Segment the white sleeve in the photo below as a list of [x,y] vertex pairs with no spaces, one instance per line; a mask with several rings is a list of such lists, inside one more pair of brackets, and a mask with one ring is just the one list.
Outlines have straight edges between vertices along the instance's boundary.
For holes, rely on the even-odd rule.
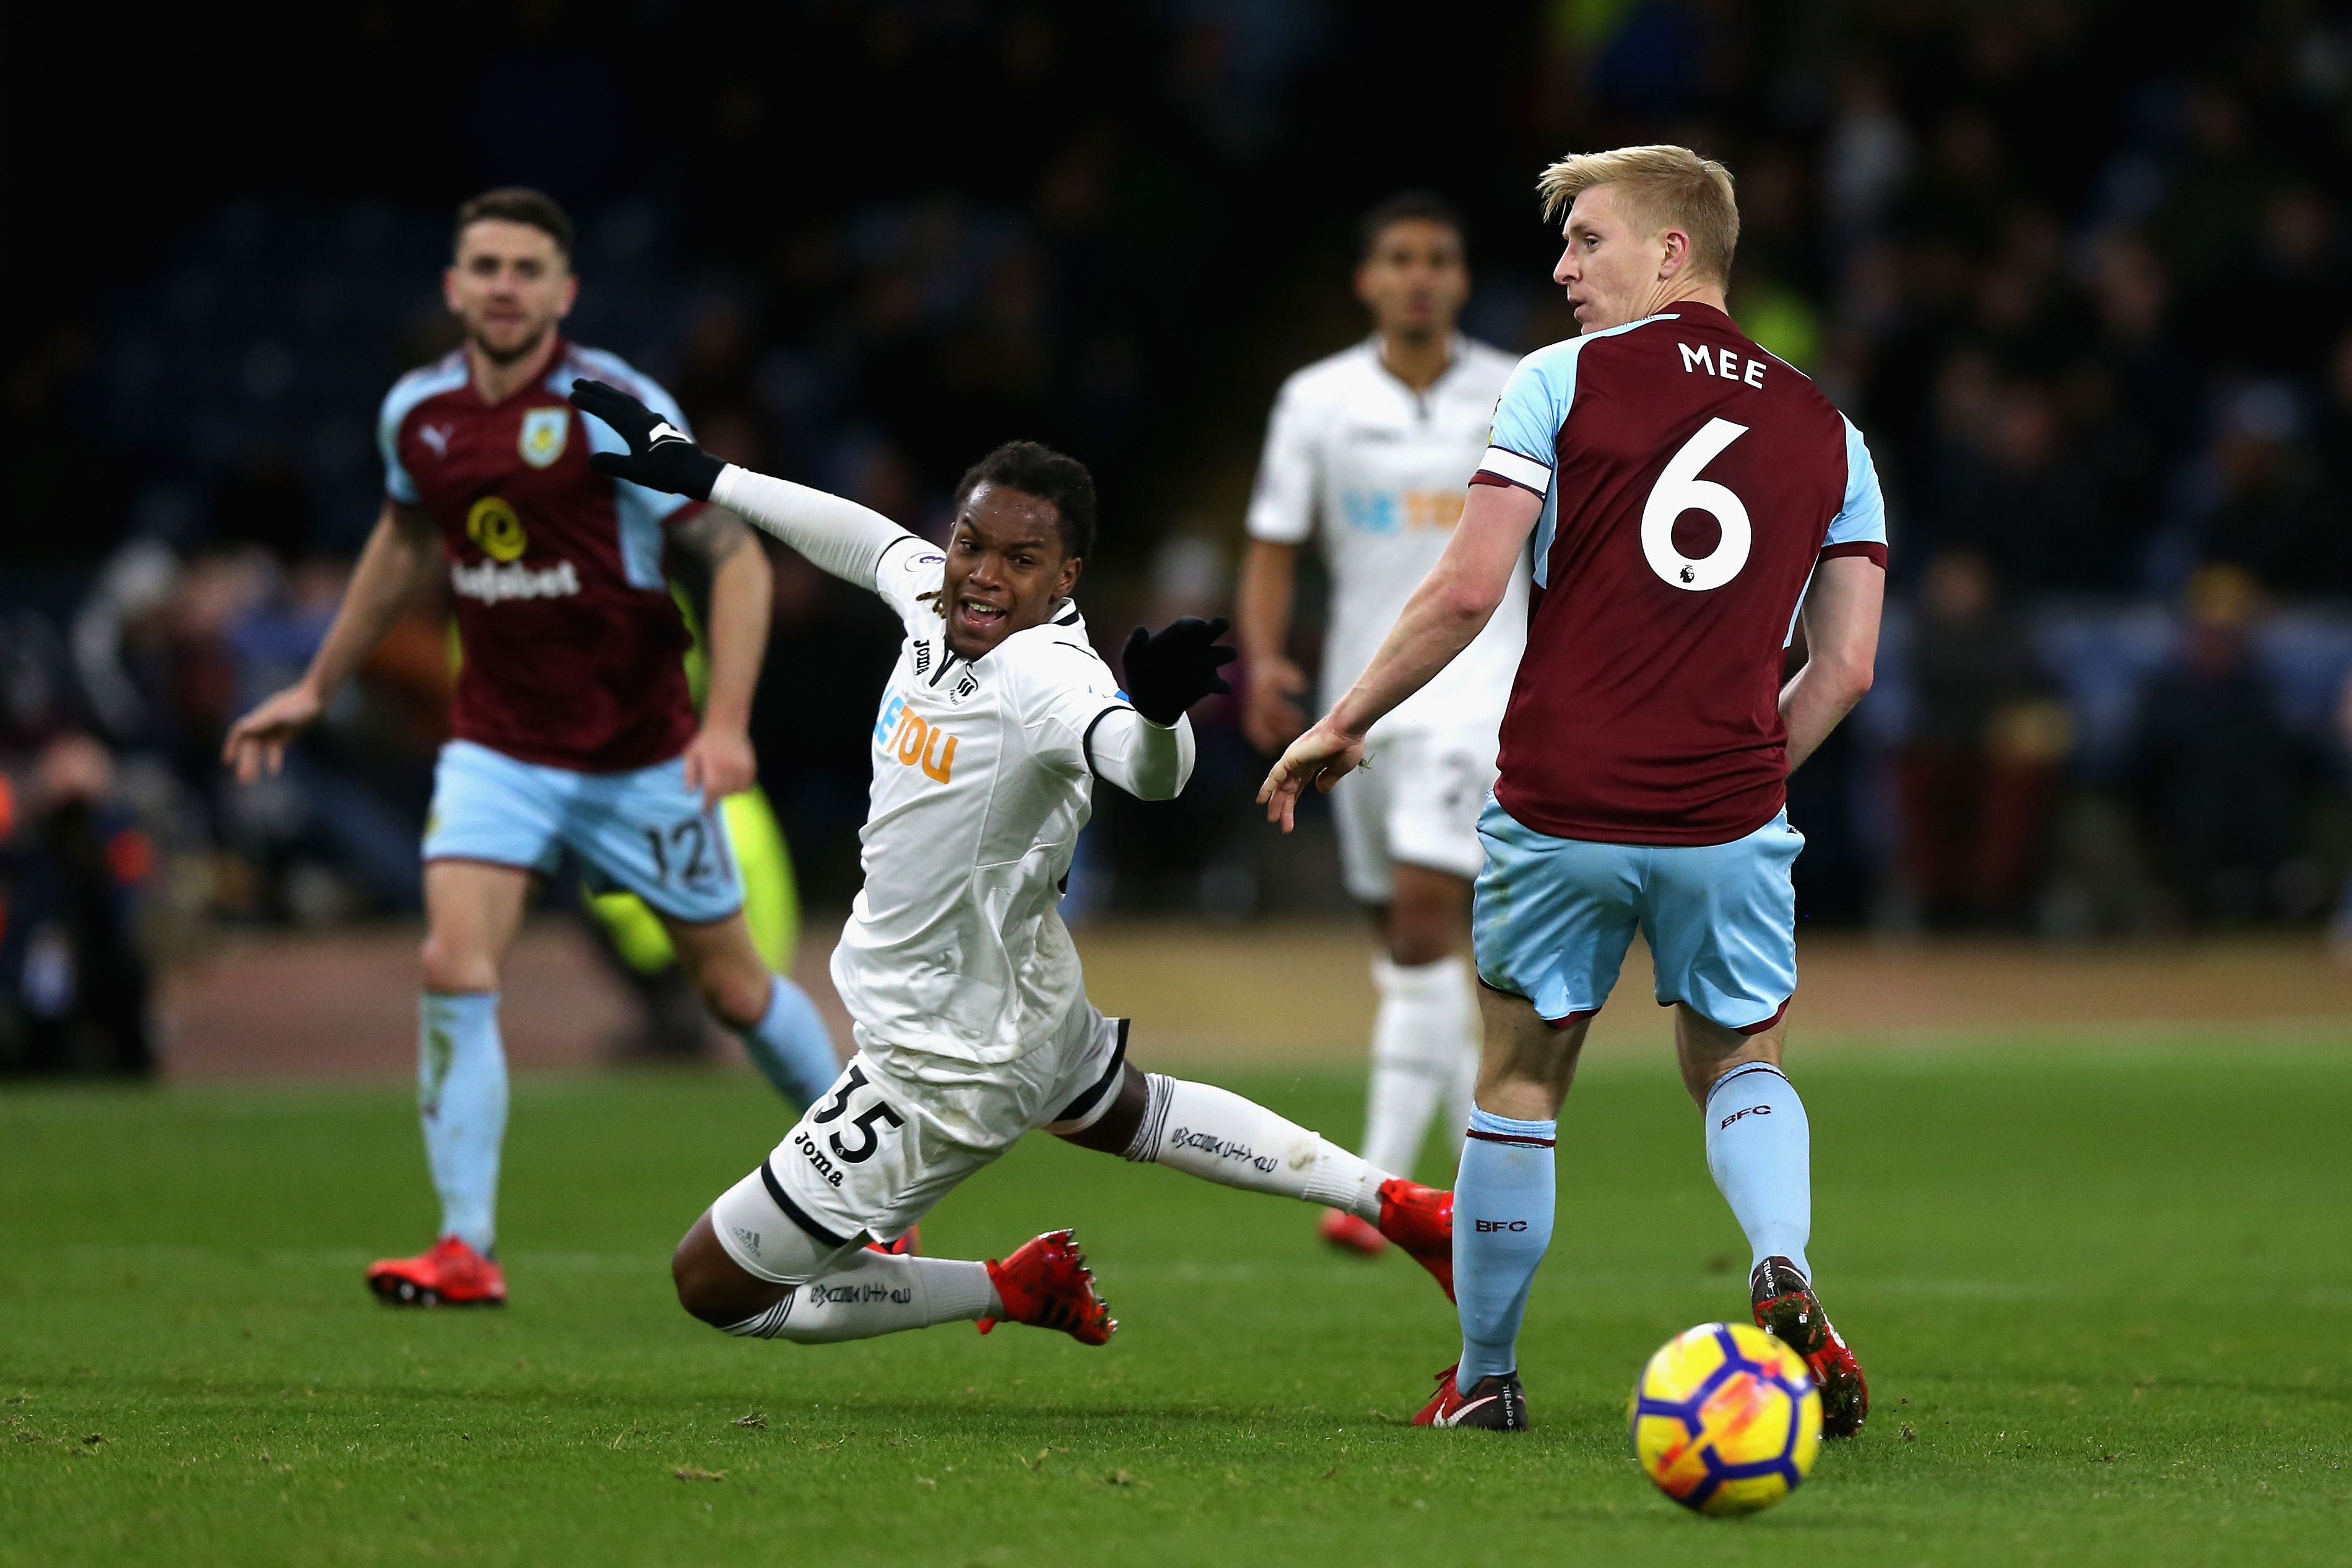
[[712,486],[710,499],[779,538],[820,568],[862,588],[879,592],[877,570],[885,553],[900,543],[924,541],[889,519],[846,498],[728,465]]
[[1005,664],[1009,697],[1026,735],[1032,756],[1040,764],[1073,778],[1089,772],[1145,800],[1172,800],[1190,778],[1197,751],[1190,721],[1181,716],[1175,727],[1157,726],[1137,713],[1108,666],[1090,646],[1074,635],[1061,634],[1039,641],[1026,632],[993,657],[1014,656]]
[[1317,467],[1311,413],[1295,378],[1282,389],[1269,422],[1266,439],[1247,515],[1246,530],[1251,538],[1297,545],[1309,538],[1315,523]]
[[1147,719],[1132,708],[1122,705],[1103,710],[1087,729],[1082,747],[1094,773],[1143,800],[1173,800],[1188,781],[1196,759],[1196,741],[1187,716],[1180,716],[1174,727],[1162,727]]

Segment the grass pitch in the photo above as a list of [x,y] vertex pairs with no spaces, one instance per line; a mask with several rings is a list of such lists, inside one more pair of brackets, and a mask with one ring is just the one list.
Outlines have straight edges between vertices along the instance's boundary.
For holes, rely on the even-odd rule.
[[[513,1103],[502,1248],[517,1304],[502,1312],[383,1309],[359,1282],[369,1256],[422,1246],[432,1221],[408,1094],[398,1088],[10,1092],[0,1107],[0,1563],[717,1563],[830,1559],[943,1565],[1553,1561],[1804,1564],[2346,1563],[2352,1485],[2351,1049],[2341,1039],[2210,1036],[2107,1049],[2011,1035],[1904,1050],[1816,1051],[1796,1063],[1815,1126],[1817,1264],[1827,1301],[1870,1370],[1876,1407],[1863,1438],[1826,1449],[1809,1486],[1764,1516],[1723,1523],[1686,1516],[1649,1490],[1626,1455],[1623,1402],[1643,1358],[1674,1331],[1743,1310],[1745,1249],[1704,1168],[1699,1125],[1664,1059],[1591,1062],[1562,1125],[1560,1233],[1535,1290],[1524,1352],[1536,1431],[1523,1438],[1417,1432],[1403,1424],[1455,1348],[1450,1311],[1402,1259],[1360,1263],[1318,1250],[1307,1210],[1034,1139],[957,1194],[925,1227],[931,1251],[986,1257],[1055,1224],[1076,1225],[1124,1326],[1106,1350],[1015,1327],[982,1339],[964,1324],[858,1345],[735,1343],[687,1320],[668,1300],[665,1257],[684,1225],[782,1133],[777,1106],[749,1080],[713,1073],[522,1080]],[[1331,1071],[1228,1081],[1342,1137],[1359,1123],[1357,1079]]]

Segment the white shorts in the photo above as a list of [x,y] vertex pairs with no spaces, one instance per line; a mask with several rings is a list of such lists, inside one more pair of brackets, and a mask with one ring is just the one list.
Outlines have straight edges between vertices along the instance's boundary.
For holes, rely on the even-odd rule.
[[777,1283],[798,1283],[762,1262],[762,1237],[789,1223],[824,1249],[837,1249],[864,1239],[892,1240],[912,1227],[948,1193],[1034,1128],[1066,1135],[1091,1126],[1115,1103],[1125,1061],[1129,1020],[1107,1019],[1087,1003],[1076,1009],[1055,1040],[1010,1062],[984,1065],[940,1057],[860,1049],[827,1093],[806,1111],[782,1145],[711,1207],[714,1230],[730,1257],[748,1272]]
[[1496,731],[1464,729],[1445,731],[1412,730],[1375,737],[1368,751],[1370,764],[1343,776],[1332,792],[1345,882],[1350,895],[1364,904],[1388,904],[1394,897],[1394,865],[1402,862],[1475,880],[1484,863],[1477,827],[1480,813],[1497,776]]

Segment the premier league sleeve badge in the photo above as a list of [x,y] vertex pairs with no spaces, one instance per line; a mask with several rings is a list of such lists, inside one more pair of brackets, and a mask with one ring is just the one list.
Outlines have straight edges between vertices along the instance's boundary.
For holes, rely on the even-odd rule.
[[528,409],[523,414],[519,444],[520,457],[532,467],[543,469],[554,464],[564,453],[572,412],[568,405]]

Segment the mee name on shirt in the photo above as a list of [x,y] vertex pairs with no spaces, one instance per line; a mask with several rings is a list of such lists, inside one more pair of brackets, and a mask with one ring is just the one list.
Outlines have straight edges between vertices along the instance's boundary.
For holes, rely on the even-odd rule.
[[975,663],[952,651],[938,605],[945,562],[938,549],[910,534],[887,547],[875,568],[876,590],[900,615],[907,634],[872,728],[870,810],[861,835],[866,881],[833,958],[832,976],[866,1050],[983,1064],[1003,1063],[1047,1041],[1085,995],[1078,956],[1056,910],[1080,830],[1090,817],[1095,777],[1087,739],[1107,715],[1132,711],[1109,668],[1094,650],[1076,604],[1065,603],[1051,622],[1013,633]]
[[592,772],[620,772],[667,760],[684,749],[697,724],[682,660],[691,640],[663,570],[667,528],[701,506],[598,474],[588,464],[591,452],[625,452],[620,434],[568,404],[572,382],[591,377],[623,388],[684,430],[684,416],[665,391],[613,355],[560,341],[547,374],[492,404],[475,389],[462,350],[401,379],[383,403],[377,431],[390,498],[432,517],[448,558],[463,661],[451,711],[452,734],[528,762]]
[[1886,562],[1885,513],[1877,477],[1863,436],[1806,376],[1757,347],[1722,311],[1685,300],[1668,312],[1537,350],[1513,370],[1495,414],[1490,447],[1474,483],[1517,485],[1543,497],[1534,548],[1536,603],[1502,731],[1497,803],[1523,824],[1551,836],[1609,842],[1695,845],[1729,842],[1769,822],[1786,804],[1786,732],[1777,706],[1785,653],[1802,596],[1820,559],[1850,554]]
[[[1377,337],[1302,369],[1285,382],[1273,413],[1246,524],[1251,538],[1300,545],[1318,533],[1333,582],[1320,679],[1321,706],[1327,710],[1366,669],[1412,593],[1443,553],[1461,513],[1465,486],[1487,444],[1489,420],[1515,361],[1485,343],[1456,335],[1446,371],[1427,391],[1417,392],[1384,367]],[[1493,728],[1502,715],[1524,637],[1528,577],[1524,565],[1513,577],[1507,599],[1477,639],[1428,685],[1382,718],[1375,734],[1407,728]]]

